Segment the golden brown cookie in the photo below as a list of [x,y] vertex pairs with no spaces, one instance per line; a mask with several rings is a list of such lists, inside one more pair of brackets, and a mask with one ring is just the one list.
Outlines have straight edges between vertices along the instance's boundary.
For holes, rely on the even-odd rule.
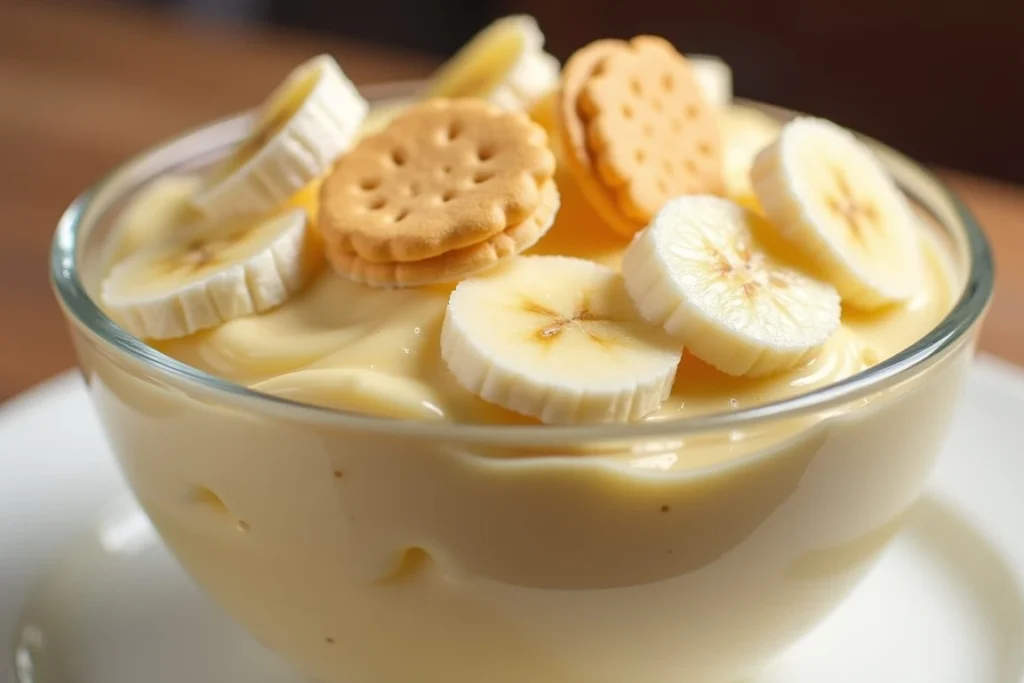
[[541,188],[552,179],[555,162],[544,131],[524,114],[507,112],[479,99],[448,100],[437,99],[412,106],[382,131],[361,141],[353,150],[341,157],[321,188],[319,227],[336,252],[355,254],[365,262],[386,263],[421,261],[484,242],[529,219],[541,204]]
[[588,198],[616,229],[630,235],[645,226],[668,198],[686,194],[720,193],[723,189],[720,138],[713,111],[707,105],[685,58],[663,39],[641,35],[630,41],[604,40],[590,44],[572,56],[563,72],[558,105],[558,123],[569,166]]
[[590,155],[587,145],[587,134],[584,122],[577,112],[577,104],[581,91],[590,77],[604,58],[621,48],[625,44],[620,40],[602,39],[591,43],[575,52],[565,64],[556,98],[555,107],[557,134],[555,138],[559,153],[559,163],[564,163],[582,194],[591,204],[595,210],[614,230],[628,236],[633,234],[645,226],[628,220],[619,210],[614,197],[602,184],[591,164]]
[[327,256],[336,272],[351,280],[376,287],[407,287],[443,282],[453,282],[497,264],[501,260],[517,254],[533,246],[550,228],[558,211],[560,202],[555,182],[551,179],[540,190],[540,202],[532,215],[520,223],[481,242],[447,252],[438,256],[412,262],[371,262],[337,244],[328,244]]

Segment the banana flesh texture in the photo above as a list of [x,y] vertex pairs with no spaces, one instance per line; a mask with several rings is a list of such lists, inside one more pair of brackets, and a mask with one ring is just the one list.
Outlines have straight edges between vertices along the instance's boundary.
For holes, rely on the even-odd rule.
[[158,340],[185,336],[236,318],[273,309],[303,287],[318,268],[321,256],[314,244],[305,211],[298,209],[260,221],[241,223],[218,229],[206,226],[178,231],[157,244],[140,250],[113,267],[101,286],[101,297],[105,306],[124,328],[138,337]]
[[915,217],[909,203],[871,150],[850,132],[833,123],[820,119],[802,116],[785,124],[777,140],[756,156],[751,172],[752,186],[767,217],[777,225],[790,244],[812,262],[821,276],[835,285],[845,303],[861,309],[872,309],[911,298],[922,286],[923,265],[915,228]]
[[756,377],[792,368],[816,352],[840,326],[840,300],[834,288],[776,262],[754,242],[754,228],[758,218],[753,213],[728,200],[711,196],[686,196],[669,201],[652,222],[630,245],[622,261],[622,274],[633,301],[646,319],[662,327],[690,352],[726,374]]
[[487,275],[459,283],[449,299],[441,334],[441,355],[451,373],[463,388],[507,409],[551,423],[621,422],[639,419],[657,409],[670,392],[682,350],[666,332],[644,321],[630,300],[620,275],[611,269],[586,260],[559,256],[523,256]]
[[211,174],[206,185],[194,197],[194,204],[210,221],[217,222],[243,216],[264,215],[278,208],[299,191],[324,174],[338,157],[351,146],[370,107],[332,57],[323,55],[310,60],[297,68],[267,100],[250,135],[224,163]]
[[557,59],[543,50],[544,36],[533,17],[526,15],[513,15],[497,20],[479,33],[436,72],[425,93],[427,97],[479,97],[510,110],[529,110],[534,103],[557,86],[561,67]]

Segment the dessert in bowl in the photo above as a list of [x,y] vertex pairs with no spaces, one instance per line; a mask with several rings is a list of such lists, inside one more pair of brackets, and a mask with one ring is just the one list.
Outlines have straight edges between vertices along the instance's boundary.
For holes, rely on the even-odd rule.
[[421,95],[370,107],[329,57],[303,64],[258,113],[202,128],[132,160],[71,207],[58,228],[52,272],[98,413],[132,488],[170,548],[201,585],[253,634],[318,681],[364,683],[403,681],[581,683],[733,681],[747,675],[827,614],[868,570],[924,487],[962,384],[993,283],[989,248],[968,214],[930,175],[900,155],[824,121],[722,99],[721,63],[685,59],[662,40],[598,41],[553,67],[531,21],[513,17],[477,39]]

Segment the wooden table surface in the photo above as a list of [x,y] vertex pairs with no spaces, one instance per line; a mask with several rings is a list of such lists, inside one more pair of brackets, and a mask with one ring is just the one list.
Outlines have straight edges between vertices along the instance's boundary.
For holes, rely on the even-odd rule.
[[[255,105],[295,64],[322,51],[332,51],[358,84],[424,76],[436,62],[424,56],[350,41],[266,30],[203,27],[168,15],[141,13],[136,10],[81,8],[84,3],[0,0],[0,263],[0,401],[74,364],[74,357],[48,283],[47,254],[55,222],[70,201],[101,174],[134,153],[189,126]],[[1019,314],[1024,296],[1024,188],[945,171],[943,175],[974,211],[993,243],[999,266],[996,297],[983,334],[981,348],[1024,366],[1024,315]]]

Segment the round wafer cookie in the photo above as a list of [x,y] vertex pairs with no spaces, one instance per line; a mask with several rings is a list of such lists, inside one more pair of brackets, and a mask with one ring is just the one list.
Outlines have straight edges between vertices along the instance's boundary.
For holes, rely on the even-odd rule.
[[628,236],[633,234],[645,226],[628,220],[618,209],[614,197],[601,183],[591,165],[584,122],[577,113],[577,103],[580,92],[597,66],[607,55],[621,48],[622,40],[602,39],[591,43],[574,53],[564,66],[559,88],[554,101],[556,135],[555,140],[558,151],[559,163],[564,163],[575,183],[600,217],[616,231]]
[[615,229],[630,235],[643,228],[668,199],[685,194],[719,194],[722,190],[721,145],[714,113],[707,104],[685,58],[661,38],[640,36],[630,41],[599,40],[581,49],[568,60],[563,73],[557,109],[560,141],[571,171],[588,198]]
[[382,131],[361,141],[352,151],[340,158],[321,189],[319,227],[340,252],[350,252],[366,262],[385,263],[420,261],[483,242],[530,218],[541,204],[541,188],[552,179],[555,163],[544,130],[522,113],[511,113],[478,99],[435,99],[413,106]]
[[488,268],[533,246],[552,226],[560,204],[559,194],[555,182],[551,179],[540,189],[540,202],[533,214],[520,223],[479,243],[449,251],[441,255],[417,261],[405,262],[371,262],[327,238],[327,257],[336,272],[351,280],[374,287],[406,287],[456,281]]

